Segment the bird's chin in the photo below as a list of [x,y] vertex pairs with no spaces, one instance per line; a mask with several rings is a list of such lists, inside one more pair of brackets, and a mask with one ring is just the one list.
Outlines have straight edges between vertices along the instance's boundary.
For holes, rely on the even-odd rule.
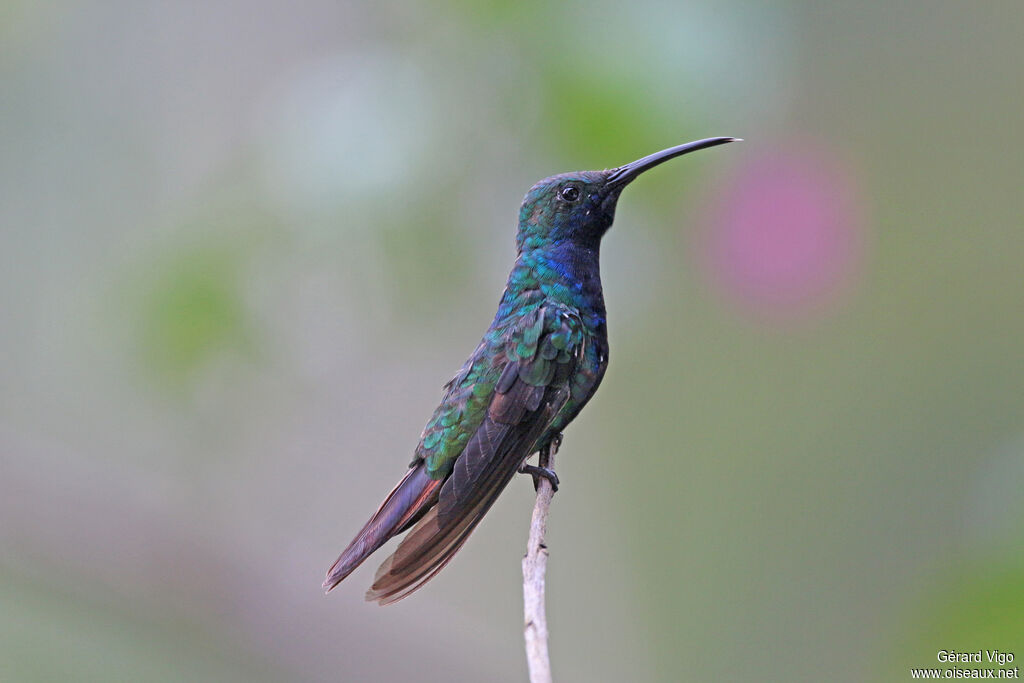
[[618,199],[618,195],[614,194],[604,199],[600,205],[600,210],[603,218],[604,228],[602,232],[607,230],[611,225],[614,219]]

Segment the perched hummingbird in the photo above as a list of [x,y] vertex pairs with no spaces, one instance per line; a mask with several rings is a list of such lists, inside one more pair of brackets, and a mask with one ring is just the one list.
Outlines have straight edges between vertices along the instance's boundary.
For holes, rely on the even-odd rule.
[[598,389],[608,364],[606,313],[599,268],[599,246],[611,224],[621,190],[644,171],[682,154],[739,140],[731,137],[716,137],[671,147],[615,169],[561,174],[544,179],[529,189],[520,208],[517,242],[518,254],[495,316],[483,339],[458,373],[446,384],[444,396],[425,428],[407,473],[329,570],[323,588],[330,591],[391,537],[412,529],[380,567],[365,599],[389,605],[421,587],[450,561],[517,471],[549,479],[557,490],[557,478],[552,470],[526,464],[527,457],[560,441],[562,432]]

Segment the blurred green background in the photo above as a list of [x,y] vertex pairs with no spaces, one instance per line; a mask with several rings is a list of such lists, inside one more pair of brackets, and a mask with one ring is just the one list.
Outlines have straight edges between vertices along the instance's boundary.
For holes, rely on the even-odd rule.
[[645,176],[625,193],[602,254],[613,360],[602,391],[567,433],[550,533],[549,616],[557,680],[897,681],[936,663],[937,650],[1001,649],[1024,659],[1024,65],[1024,4],[998,3],[489,2],[25,2],[0,4],[0,284],[0,681],[523,681],[520,567],[533,495],[527,479],[514,483],[458,558],[424,591],[388,610],[361,601],[377,562],[371,561],[327,599],[319,589],[324,571],[402,472],[441,390],[488,324],[512,260],[518,200],[535,180],[558,171],[609,167],[692,138],[736,134],[747,141],[678,160]]

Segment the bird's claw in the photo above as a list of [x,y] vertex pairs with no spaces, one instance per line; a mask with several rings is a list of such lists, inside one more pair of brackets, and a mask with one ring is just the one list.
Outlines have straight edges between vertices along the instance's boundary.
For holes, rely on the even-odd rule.
[[563,441],[563,433],[558,431],[551,440],[549,448],[552,452],[557,453],[561,446]]
[[520,473],[530,474],[533,479],[535,490],[539,488],[539,482],[540,478],[547,479],[551,485],[553,492],[557,492],[559,487],[559,479],[557,475],[552,469],[524,463],[519,469]]

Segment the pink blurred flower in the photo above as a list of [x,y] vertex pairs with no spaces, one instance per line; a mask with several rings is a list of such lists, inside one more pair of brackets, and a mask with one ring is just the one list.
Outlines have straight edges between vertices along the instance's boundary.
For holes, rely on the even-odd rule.
[[751,158],[727,184],[710,209],[697,251],[715,288],[757,318],[783,318],[802,317],[834,308],[861,275],[864,243],[864,205],[851,178],[852,174],[839,159],[820,148],[804,144],[781,147]]

